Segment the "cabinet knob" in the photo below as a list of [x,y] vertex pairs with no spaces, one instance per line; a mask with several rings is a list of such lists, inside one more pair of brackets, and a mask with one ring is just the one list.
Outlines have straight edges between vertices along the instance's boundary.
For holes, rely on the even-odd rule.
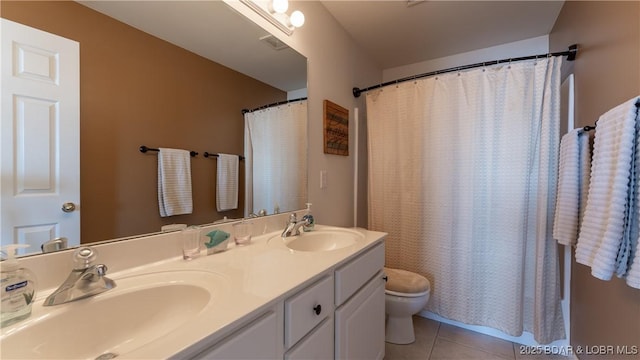
[[388,282],[388,276],[384,275],[386,276],[383,276],[383,280],[386,282]]
[[319,304],[317,305],[316,305],[313,309],[316,315],[320,315],[322,309],[320,304]]

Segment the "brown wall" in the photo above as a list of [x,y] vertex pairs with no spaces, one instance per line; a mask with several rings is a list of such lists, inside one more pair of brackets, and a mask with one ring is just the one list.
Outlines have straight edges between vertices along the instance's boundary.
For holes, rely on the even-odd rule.
[[[615,106],[640,94],[640,2],[576,1],[567,1],[564,6],[550,35],[550,51],[563,51],[569,44],[578,43],[579,49],[576,61],[565,66],[565,74],[574,73],[576,84],[576,126],[593,125],[600,115]],[[619,345],[640,346],[640,290],[629,287],[624,281],[617,278],[607,282],[592,277],[588,267],[578,264],[573,260],[572,265],[571,310],[571,344],[575,347],[580,346]],[[601,358],[640,359],[640,354],[623,356],[612,354],[590,355],[582,353],[578,355],[580,359]]]
[[[241,217],[245,182],[240,182],[240,210],[217,213],[215,203],[216,160],[202,157],[203,152],[242,154],[244,125],[241,109],[251,108],[286,99],[286,93],[140,31],[74,2],[68,1],[37,2],[25,1],[1,1],[0,13],[2,17],[80,42],[81,227],[82,243],[158,231],[163,224],[174,223],[200,224],[209,223],[224,216]],[[194,207],[194,214],[160,218],[157,197],[157,153],[142,154],[138,151],[139,145],[197,150],[201,155],[191,159]],[[241,180],[244,173],[241,161]]]

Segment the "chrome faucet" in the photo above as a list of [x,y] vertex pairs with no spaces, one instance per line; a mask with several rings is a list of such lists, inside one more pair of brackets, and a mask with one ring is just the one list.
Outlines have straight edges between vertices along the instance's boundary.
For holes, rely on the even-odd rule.
[[103,264],[93,264],[97,257],[96,251],[89,247],[81,247],[74,252],[73,259],[75,264],[74,268],[62,285],[49,296],[44,302],[43,306],[53,306],[93,296],[99,294],[115,287],[116,285],[114,281],[106,277],[107,267]]
[[305,225],[310,225],[309,220],[305,219],[297,222],[297,217],[295,213],[289,215],[289,220],[281,236],[284,238],[292,236],[296,236],[300,235],[300,228]]
[[68,239],[65,237],[58,237],[60,238],[55,238],[46,242],[41,245],[41,249],[43,253],[53,252],[63,250],[67,248],[68,244]]

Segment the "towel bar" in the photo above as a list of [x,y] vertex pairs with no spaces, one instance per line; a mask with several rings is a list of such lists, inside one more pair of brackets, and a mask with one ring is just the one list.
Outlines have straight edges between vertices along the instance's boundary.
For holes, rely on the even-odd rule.
[[[161,149],[154,148],[150,148],[144,145],[143,145],[139,147],[139,151],[143,153],[145,153],[149,151],[159,152],[160,150]],[[194,151],[190,151],[190,156],[193,157],[197,156],[198,154],[198,152]]]
[[[214,157],[219,157],[219,154],[214,153],[204,152],[204,154],[203,154],[205,158]],[[245,159],[245,157],[241,155],[238,155],[239,159],[241,161]]]

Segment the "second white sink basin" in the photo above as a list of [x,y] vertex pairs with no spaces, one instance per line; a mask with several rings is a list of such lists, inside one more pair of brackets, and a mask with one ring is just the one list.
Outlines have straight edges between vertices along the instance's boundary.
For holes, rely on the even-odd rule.
[[316,230],[311,232],[304,232],[299,235],[285,238],[278,236],[269,239],[270,244],[275,245],[284,244],[284,246],[294,251],[311,252],[320,252],[338,250],[351,246],[364,239],[364,235],[356,231],[339,228],[325,228],[320,230]]
[[41,301],[35,304],[33,313],[31,318],[2,334],[2,358],[93,359],[101,357],[105,359],[125,354],[170,333],[186,323],[193,320],[198,314],[213,304],[215,296],[210,289],[219,287],[214,284],[224,282],[224,278],[212,273],[197,271],[173,271],[148,274],[119,279],[114,279],[118,287],[93,297],[53,307],[41,307]]

